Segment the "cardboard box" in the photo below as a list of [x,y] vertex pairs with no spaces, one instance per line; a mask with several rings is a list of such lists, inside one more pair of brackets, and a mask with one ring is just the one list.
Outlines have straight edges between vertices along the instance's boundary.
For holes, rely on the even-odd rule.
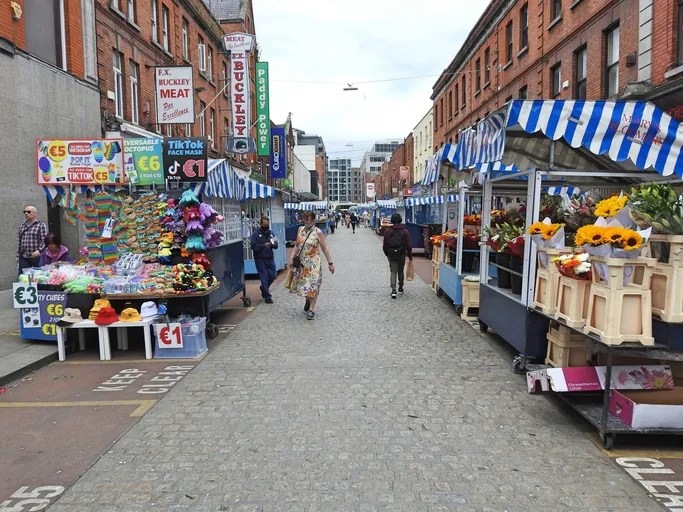
[[[535,393],[540,387],[540,391],[571,392],[583,392],[604,390],[606,366],[594,367],[550,368],[527,372],[528,393]],[[612,366],[611,389],[630,390],[655,389],[670,389],[674,388],[671,368],[667,365],[660,365],[656,366]]]
[[676,388],[671,390],[647,391],[627,391],[621,392],[616,390],[611,392],[609,407],[610,412],[632,428],[683,428],[683,388]]

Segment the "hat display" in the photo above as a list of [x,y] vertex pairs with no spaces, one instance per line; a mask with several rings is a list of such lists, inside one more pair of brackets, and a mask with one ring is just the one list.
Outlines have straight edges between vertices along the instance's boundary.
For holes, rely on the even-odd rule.
[[96,325],[109,325],[114,323],[118,321],[118,318],[116,312],[113,308],[109,307],[102,307],[97,314],[95,321]]
[[75,308],[65,308],[64,311],[64,316],[56,324],[61,327],[68,326],[81,322],[83,319],[80,310]]
[[100,310],[105,307],[111,307],[111,302],[107,299],[96,299],[94,305],[90,311],[89,318],[91,320],[95,320],[97,317]]
[[147,301],[142,304],[140,311],[142,318],[150,318],[158,315],[159,313],[156,303],[152,301]]
[[121,312],[120,319],[121,322],[137,322],[142,321],[142,317],[141,317],[139,312],[134,308],[126,308]]

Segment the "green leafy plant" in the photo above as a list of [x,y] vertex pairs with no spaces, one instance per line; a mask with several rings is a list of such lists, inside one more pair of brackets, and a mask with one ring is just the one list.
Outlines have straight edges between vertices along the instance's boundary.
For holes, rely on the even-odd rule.
[[642,229],[652,227],[654,232],[660,234],[679,235],[683,234],[683,201],[680,196],[671,186],[653,183],[639,188],[632,188],[628,203],[631,208],[630,215],[633,221]]

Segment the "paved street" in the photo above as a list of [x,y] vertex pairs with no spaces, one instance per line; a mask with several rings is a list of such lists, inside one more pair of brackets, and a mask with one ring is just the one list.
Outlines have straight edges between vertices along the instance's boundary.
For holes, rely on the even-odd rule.
[[50,512],[231,511],[338,511],[526,511],[554,510],[634,512],[662,510],[640,487],[603,455],[551,398],[527,395],[524,378],[511,373],[510,364],[481,336],[455,317],[454,308],[436,297],[421,279],[407,285],[406,295],[394,301],[389,298],[388,269],[377,235],[361,227],[354,236],[344,228],[328,238],[338,273],[325,276],[316,321],[305,321],[302,301],[279,286],[272,306],[262,304],[166,396],[50,508]]

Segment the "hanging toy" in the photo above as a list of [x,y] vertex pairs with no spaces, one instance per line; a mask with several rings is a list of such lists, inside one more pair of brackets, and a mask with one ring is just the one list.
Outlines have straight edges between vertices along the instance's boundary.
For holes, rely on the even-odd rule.
[[193,206],[191,207],[186,207],[183,212],[183,219],[186,223],[191,220],[196,220],[201,222],[201,217],[200,210],[198,206]]
[[201,203],[199,207],[200,215],[200,219],[202,223],[206,226],[215,223],[218,214],[209,204],[205,203]]
[[191,258],[192,263],[196,264],[201,265],[207,270],[211,269],[211,264],[206,254],[204,253],[194,253]]
[[204,227],[199,220],[191,220],[186,223],[185,233],[189,236],[190,235],[203,235],[204,231]]
[[199,235],[190,235],[187,240],[185,244],[185,248],[190,252],[194,253],[195,252],[203,252],[206,250],[206,246],[204,242],[203,237]]
[[183,208],[189,206],[199,206],[200,202],[195,194],[193,190],[189,189],[182,194],[179,204],[178,202],[179,207]]

